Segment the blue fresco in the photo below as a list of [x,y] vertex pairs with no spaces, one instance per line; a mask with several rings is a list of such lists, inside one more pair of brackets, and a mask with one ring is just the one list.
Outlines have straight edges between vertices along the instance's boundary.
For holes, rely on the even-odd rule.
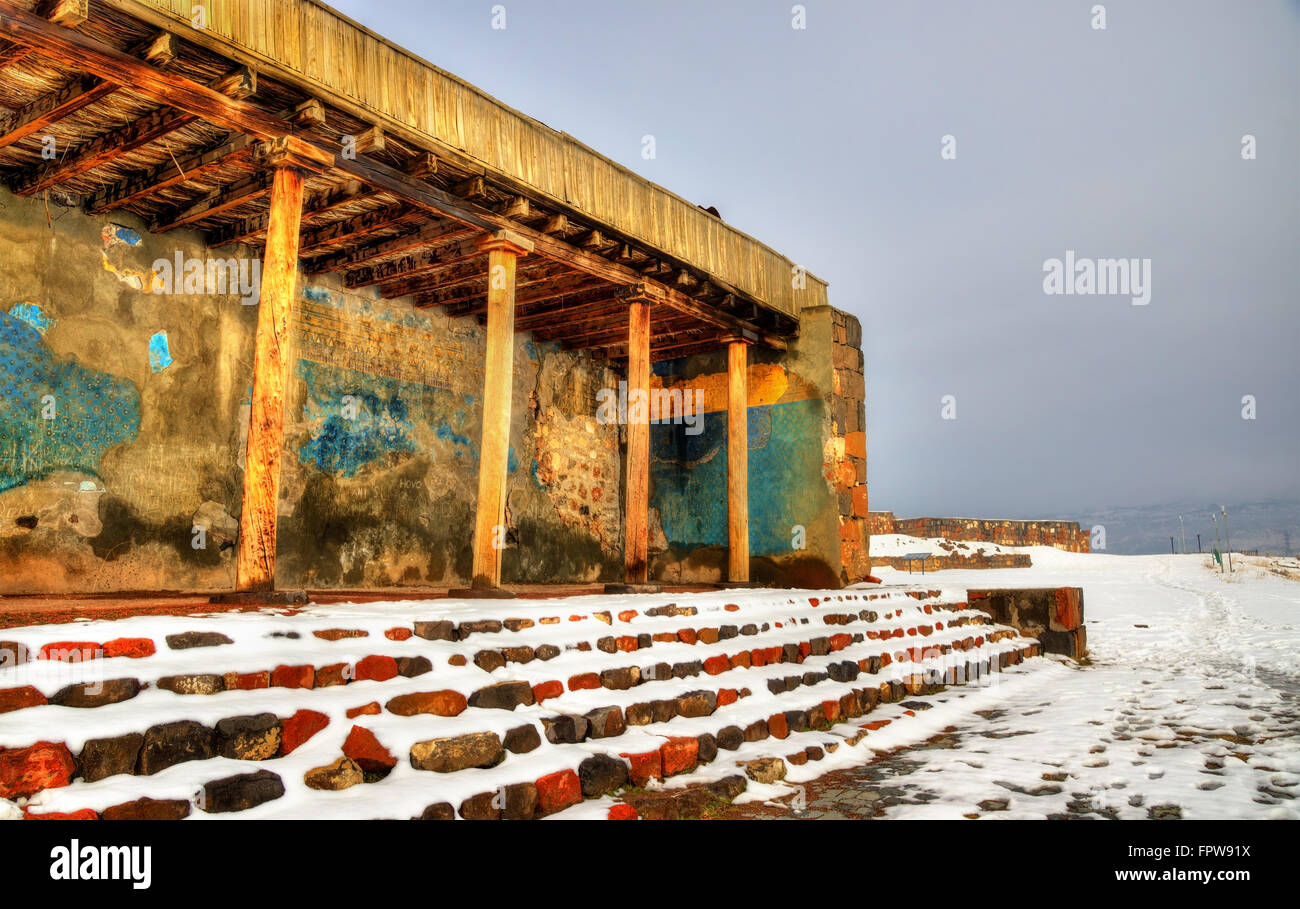
[[38,304],[30,303],[21,303],[13,306],[10,311],[10,315],[34,328],[39,334],[43,335],[56,324],[55,320],[46,315]]
[[[821,482],[821,445],[809,445],[809,439],[820,439],[822,415],[820,400],[809,400],[748,408],[750,549],[753,556],[790,553],[792,526],[810,524],[814,516],[807,512],[809,484]],[[663,531],[669,543],[687,548],[727,545],[727,432],[725,411],[705,414],[704,431],[695,436],[687,435],[685,425],[651,424],[651,506],[658,510]]]
[[173,360],[170,354],[167,332],[161,331],[151,336],[149,344],[149,360],[151,368],[154,373],[160,372],[172,364]]
[[40,329],[10,313],[0,312],[0,491],[18,486],[63,469],[97,475],[100,459],[109,448],[135,439],[139,430],[139,392],[131,381],[83,367],[71,358],[58,358],[44,343]]
[[[323,367],[311,362],[299,360],[299,374],[308,384],[303,418],[319,426],[299,451],[299,459],[329,473],[352,477],[367,465],[384,459],[391,453],[409,453],[417,450],[409,403],[420,391],[407,383],[336,368]],[[355,408],[355,414],[349,418],[349,408]],[[351,405],[343,399],[351,397]]]
[[114,225],[114,235],[116,239],[131,246],[139,246],[141,242],[140,234],[134,230],[118,225]]

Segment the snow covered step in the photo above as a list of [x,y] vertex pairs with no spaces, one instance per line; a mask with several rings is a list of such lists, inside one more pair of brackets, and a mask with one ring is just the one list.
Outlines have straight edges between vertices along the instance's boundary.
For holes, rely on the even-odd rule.
[[[70,638],[65,627],[23,629],[23,640],[0,646],[37,658],[0,668],[0,686],[23,680],[42,694],[60,681],[52,672],[137,666],[133,696],[90,710],[56,704],[23,704],[0,719],[0,797],[32,799],[27,813],[114,817],[204,815],[238,811],[240,816],[439,817],[538,816],[562,810],[619,776],[611,760],[644,782],[754,742],[815,733],[934,684],[956,684],[1036,652],[1034,642],[937,591],[841,592],[809,596],[781,590],[685,596],[670,604],[646,596],[507,604],[521,614],[492,620],[453,602],[320,607],[294,615],[272,613],[204,619],[155,617],[86,624],[81,629],[122,633],[77,636],[84,644],[104,640],[101,659],[67,664],[39,658]],[[296,666],[301,686],[216,686],[230,673],[262,672],[284,681]],[[335,658],[360,669],[323,688],[304,681]],[[111,641],[169,641],[166,650],[109,656]],[[207,679],[206,697],[157,684],[180,674]],[[593,638],[594,624],[631,626],[638,633]],[[775,755],[797,761],[828,744],[811,743]],[[388,641],[384,655],[365,652],[379,634]],[[588,610],[616,599],[639,608]],[[424,670],[410,675],[392,671],[404,660]],[[255,670],[272,655],[291,661]],[[557,651],[544,661],[535,655],[544,646]]]

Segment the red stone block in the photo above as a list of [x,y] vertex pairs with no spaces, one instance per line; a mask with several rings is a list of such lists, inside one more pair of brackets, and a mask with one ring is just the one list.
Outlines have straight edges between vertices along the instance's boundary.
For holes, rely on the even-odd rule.
[[716,706],[720,708],[734,703],[738,700],[738,692],[734,689],[721,689],[717,692],[716,701]]
[[381,655],[369,655],[356,664],[354,676],[355,681],[369,680],[384,681],[394,678],[398,675],[398,668],[395,658]]
[[814,607],[818,606],[820,602],[818,598],[809,598],[808,603]]
[[736,604],[727,604],[724,606],[724,610],[730,612],[735,612],[739,611],[740,607]]
[[832,651],[839,651],[850,645],[852,641],[852,635],[845,633],[841,633],[830,636],[830,647]]
[[665,643],[676,643],[679,639],[677,634],[672,632],[661,632],[653,635],[652,639],[654,642]]
[[37,689],[31,686],[24,686],[15,688],[0,690],[0,714],[35,706],[43,705],[47,703],[45,696]]
[[40,741],[28,747],[0,752],[0,798],[13,799],[20,797],[29,797],[42,790],[69,785],[76,769],[71,753],[64,744]]
[[389,629],[384,632],[386,638],[395,641],[404,641],[410,638],[413,633],[411,629],[402,627],[395,627]]
[[639,817],[635,809],[630,805],[622,803],[613,806],[608,810],[607,817],[608,820],[638,820]]
[[463,666],[467,665],[467,657],[463,654],[454,654],[449,657],[448,661],[449,665],[456,666]]
[[786,718],[783,713],[778,713],[772,715],[767,722],[768,731],[770,736],[777,739],[784,739],[789,735],[788,724]]
[[37,814],[24,810],[24,820],[99,820],[99,815],[94,809],[82,809],[68,813],[54,812],[43,813]]
[[572,770],[564,770],[542,777],[536,781],[539,813],[544,815],[558,812],[582,801],[581,783],[577,774]]
[[749,651],[742,651],[731,657],[730,662],[731,668],[749,668],[751,665],[751,659]]
[[822,702],[823,713],[828,723],[832,725],[840,722],[842,718],[841,706],[839,700],[828,700]]
[[731,668],[731,663],[725,655],[719,655],[708,658],[704,661],[703,666],[705,672],[710,675],[717,675],[727,671]]
[[673,737],[660,748],[663,773],[665,777],[692,770],[697,765],[699,744],[697,739],[693,737]]
[[154,655],[156,651],[154,642],[147,638],[119,638],[103,643],[103,656],[108,657],[123,657],[137,659]]
[[377,715],[381,713],[381,707],[377,701],[362,706],[350,709],[346,711],[346,717],[350,719],[363,715]]
[[351,730],[343,746],[344,755],[354,761],[363,771],[380,772],[390,769],[396,765],[396,759],[377,739],[368,729],[354,725]]
[[756,668],[765,666],[767,663],[767,649],[756,649],[750,652],[750,665]]
[[315,711],[305,709],[297,711],[294,715],[283,721],[282,726],[281,755],[287,755],[303,744],[329,724],[329,718],[325,714]]
[[532,689],[535,701],[540,704],[547,699],[561,696],[564,692],[564,684],[558,680],[551,680],[534,685]]
[[79,662],[98,658],[103,650],[98,642],[55,642],[43,646],[39,652],[38,659],[71,662]]
[[1055,600],[1052,612],[1050,624],[1051,630],[1071,631],[1079,627],[1082,622],[1082,612],[1078,588],[1058,588],[1055,592]]
[[698,638],[696,631],[690,628],[684,628],[679,630],[677,634],[680,641],[689,645],[693,645],[697,642]]
[[600,678],[596,673],[585,673],[570,677],[568,681],[568,688],[572,691],[588,689],[597,689],[601,687]]
[[881,720],[871,721],[865,724],[861,724],[860,728],[867,729],[873,731],[879,730],[885,726],[890,724],[891,720],[885,719]]
[[616,650],[624,652],[631,652],[638,649],[638,640],[636,636],[620,636],[615,639]]
[[264,689],[270,687],[270,671],[265,671],[249,673],[225,673],[225,685],[227,690],[249,690]]
[[618,615],[619,620],[626,623],[630,623],[639,613],[635,610],[623,610]]
[[314,673],[313,688],[322,688],[339,686],[348,684],[352,673],[352,666],[347,663],[338,663],[320,667]]
[[911,627],[906,630],[906,634],[909,636],[914,636],[917,634],[917,630],[915,627]]
[[623,753],[619,756],[626,758],[630,762],[629,777],[633,784],[637,786],[644,786],[650,779],[663,779],[662,755],[659,750],[649,752],[641,753]]
[[313,666],[307,665],[294,666],[280,665],[273,670],[271,680],[274,687],[310,689],[314,687],[315,670]]

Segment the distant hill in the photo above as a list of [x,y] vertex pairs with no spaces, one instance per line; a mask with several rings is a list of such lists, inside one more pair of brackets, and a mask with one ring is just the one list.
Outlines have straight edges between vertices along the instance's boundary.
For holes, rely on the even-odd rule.
[[[1219,513],[1220,504],[1227,504],[1232,548],[1237,551],[1258,549],[1261,554],[1294,554],[1300,551],[1300,500],[1274,500],[1265,502],[1239,503],[1180,502],[1156,505],[1110,508],[1067,517],[1079,520],[1082,527],[1105,526],[1106,552],[1114,554],[1143,554],[1170,552],[1170,536],[1174,537],[1176,546],[1180,545],[1178,516],[1183,516],[1188,552],[1197,551],[1197,533],[1201,534],[1201,548],[1208,553],[1215,545],[1215,527],[1210,515]],[[1219,534],[1223,536],[1223,518],[1219,515]],[[1287,531],[1290,535],[1289,552],[1286,537]]]

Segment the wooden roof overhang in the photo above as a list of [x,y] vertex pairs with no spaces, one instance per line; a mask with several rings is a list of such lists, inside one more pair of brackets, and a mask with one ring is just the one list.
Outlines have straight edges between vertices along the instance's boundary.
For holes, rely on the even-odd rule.
[[[629,327],[625,288],[642,285],[655,301],[651,357],[658,361],[716,349],[728,341],[742,340],[782,350],[798,329],[798,316],[772,308],[720,278],[504,178],[496,179],[460,156],[434,153],[407,138],[396,138],[351,105],[337,105],[269,72],[252,70],[205,41],[203,46],[121,11],[120,3],[80,0],[0,0],[0,177],[20,197],[37,195],[96,214],[126,209],[142,218],[154,233],[186,228],[202,231],[211,247],[265,243],[272,170],[267,161],[289,158],[308,172],[298,255],[307,275],[338,273],[348,288],[374,287],[384,297],[411,297],[415,305],[483,318],[487,296],[486,258],[475,242],[485,234],[508,229],[532,242],[533,253],[518,262],[515,328],[568,349],[592,349],[614,359],[625,359]],[[45,158],[46,137],[53,137],[56,155]]]

